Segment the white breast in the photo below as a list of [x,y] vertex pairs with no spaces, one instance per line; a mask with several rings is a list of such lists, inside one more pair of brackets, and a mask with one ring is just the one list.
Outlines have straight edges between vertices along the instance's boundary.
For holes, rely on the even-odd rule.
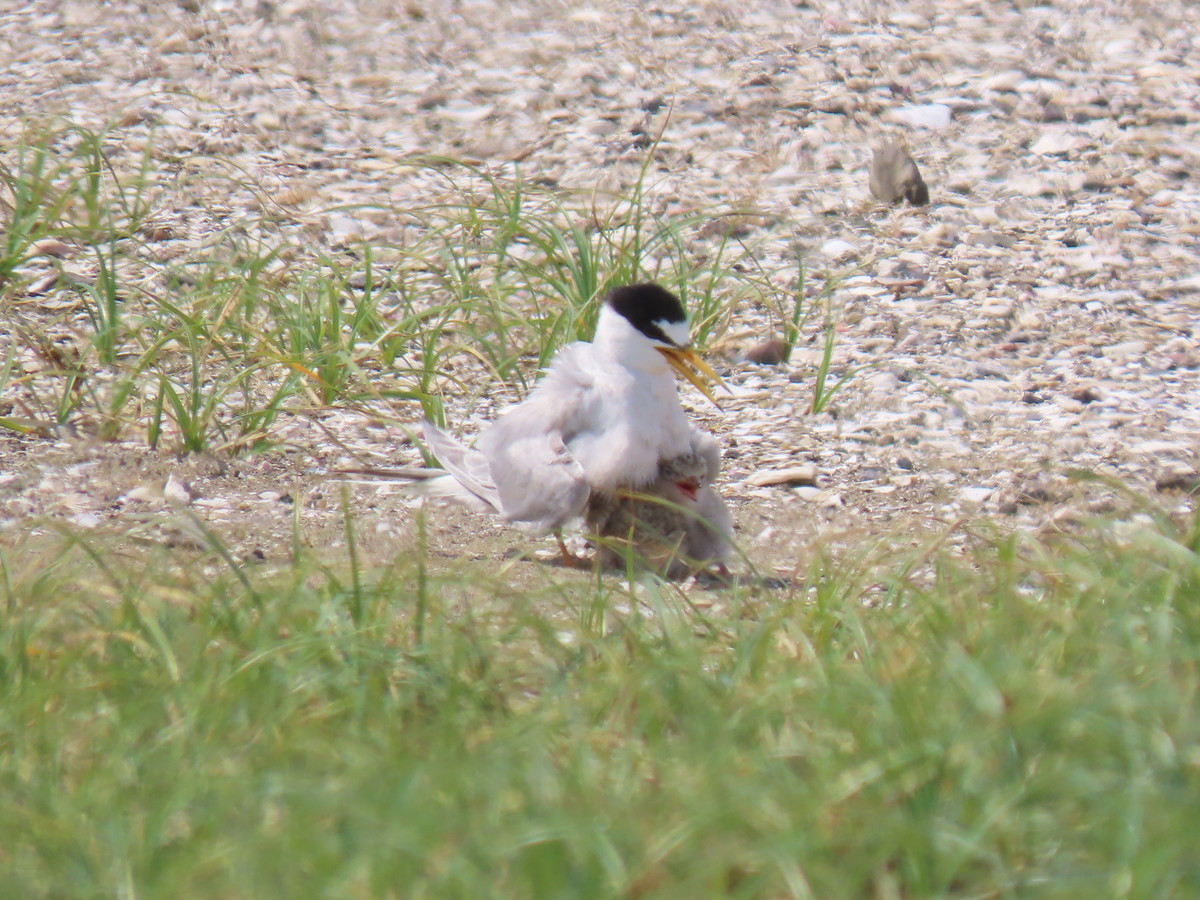
[[633,372],[620,366],[597,366],[592,391],[572,423],[578,429],[567,441],[568,449],[582,467],[590,484],[600,490],[610,491],[620,486],[645,486],[657,477],[659,460],[687,452],[690,445],[690,429],[679,401],[673,374],[668,370],[662,373]]

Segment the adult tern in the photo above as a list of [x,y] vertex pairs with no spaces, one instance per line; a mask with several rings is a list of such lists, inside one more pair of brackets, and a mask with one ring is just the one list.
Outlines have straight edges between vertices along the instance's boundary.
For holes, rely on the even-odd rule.
[[[709,385],[722,383],[719,376],[693,349],[685,313],[678,297],[660,286],[648,283],[616,288],[607,296],[600,311],[593,342],[576,342],[561,349],[531,394],[482,431],[473,446],[467,446],[426,420],[422,428],[427,443],[447,472],[422,484],[423,493],[461,502],[469,507],[498,514],[506,521],[532,534],[556,533],[565,560],[570,558],[560,536],[563,528],[613,497],[643,491],[674,502],[662,474],[663,465],[691,456],[703,456],[706,474],[719,466],[719,450],[713,437],[690,426],[678,397],[675,375],[683,377],[716,404]],[[704,484],[704,503],[684,496],[695,508],[694,515],[715,517],[712,526],[727,533],[730,528],[730,515],[709,484]],[[722,534],[714,545],[728,545]],[[703,554],[719,560],[722,554]]]

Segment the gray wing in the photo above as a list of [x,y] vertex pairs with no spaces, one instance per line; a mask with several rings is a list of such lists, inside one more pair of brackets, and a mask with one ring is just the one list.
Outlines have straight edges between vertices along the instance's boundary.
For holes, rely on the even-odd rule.
[[500,502],[500,510],[506,519],[535,532],[559,530],[582,513],[591,491],[582,468],[571,455],[558,432],[536,432],[514,436],[511,431],[497,437],[514,437],[510,440],[492,439],[485,450],[490,470],[493,474]]
[[[487,505],[493,512],[501,512],[503,508],[500,494],[491,474],[487,458],[477,449],[465,446],[428,420],[423,420],[422,431],[427,444],[442,465],[450,474],[456,483],[472,496]],[[456,492],[443,490],[438,492],[452,498]]]
[[583,468],[566,447],[574,421],[587,406],[593,383],[581,363],[587,349],[566,347],[532,394],[483,432],[470,453],[475,454],[467,473],[482,487],[490,491],[496,507],[506,520],[537,534],[559,529],[582,514],[591,490]]

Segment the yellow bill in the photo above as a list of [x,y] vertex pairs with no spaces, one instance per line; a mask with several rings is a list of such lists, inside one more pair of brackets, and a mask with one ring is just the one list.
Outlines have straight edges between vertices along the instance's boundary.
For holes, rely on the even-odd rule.
[[710,389],[709,384],[719,384],[732,394],[732,392],[713,368],[694,350],[690,348],[667,347],[657,346],[657,350],[664,355],[671,366],[677,373],[695,387],[720,410],[721,407]]

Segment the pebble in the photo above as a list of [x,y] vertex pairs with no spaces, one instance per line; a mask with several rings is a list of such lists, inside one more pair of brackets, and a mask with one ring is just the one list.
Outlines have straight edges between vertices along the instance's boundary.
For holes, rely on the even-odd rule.
[[1100,352],[1107,358],[1116,361],[1122,361],[1131,357],[1141,357],[1146,353],[1147,345],[1144,341],[1127,341],[1103,347]]
[[883,116],[886,121],[907,125],[911,127],[938,130],[948,127],[952,120],[952,111],[949,106],[937,103],[907,106],[891,110]]
[[985,90],[1007,92],[1015,92],[1021,85],[1027,81],[1027,77],[1023,71],[1017,70],[1008,70],[984,79],[980,84],[980,89]]
[[964,502],[975,505],[983,503],[993,492],[992,488],[977,486],[960,488],[959,496]]
[[787,361],[789,348],[786,342],[780,339],[768,339],[755,344],[746,352],[745,357],[747,361],[759,364],[770,365],[779,365]]
[[328,218],[328,228],[335,238],[343,242],[362,239],[363,235],[362,224],[357,220],[345,215],[333,215]]
[[797,486],[801,485],[816,486],[818,474],[816,467],[809,465],[804,465],[778,469],[760,469],[745,479],[745,484],[754,487],[777,485]]
[[47,256],[62,259],[69,257],[73,254],[72,248],[67,244],[55,238],[46,238],[33,242],[32,249],[35,255]]
[[121,498],[121,502],[141,502],[145,503],[158,501],[162,499],[162,492],[148,485],[139,485],[126,492]]
[[187,505],[191,502],[192,496],[191,492],[185,483],[174,475],[169,475],[162,490],[162,497],[170,503],[179,506]]
[[1055,129],[1046,131],[1028,148],[1031,153],[1044,156],[1051,155],[1064,155],[1073,154],[1083,150],[1090,146],[1091,142],[1085,137],[1066,130]]
[[872,195],[885,204],[894,204],[903,199],[915,206],[923,206],[929,203],[928,189],[914,160],[901,146],[888,142],[876,149],[871,163],[869,185]]
[[1189,470],[1181,470],[1171,472],[1158,478],[1154,484],[1157,491],[1180,491],[1192,494],[1200,494],[1200,473]]
[[1045,123],[1054,123],[1066,121],[1067,117],[1066,109],[1061,103],[1048,99],[1043,103],[1041,115],[1041,121]]
[[191,127],[193,123],[192,117],[186,110],[175,108],[171,108],[164,111],[160,117],[162,124],[166,126],[186,129]]
[[59,273],[53,270],[45,273],[28,284],[25,289],[25,295],[32,297],[37,297],[42,296],[48,293],[58,284],[59,278]]
[[831,261],[840,261],[848,258],[857,256],[859,252],[858,246],[842,239],[833,239],[822,244],[822,253]]

